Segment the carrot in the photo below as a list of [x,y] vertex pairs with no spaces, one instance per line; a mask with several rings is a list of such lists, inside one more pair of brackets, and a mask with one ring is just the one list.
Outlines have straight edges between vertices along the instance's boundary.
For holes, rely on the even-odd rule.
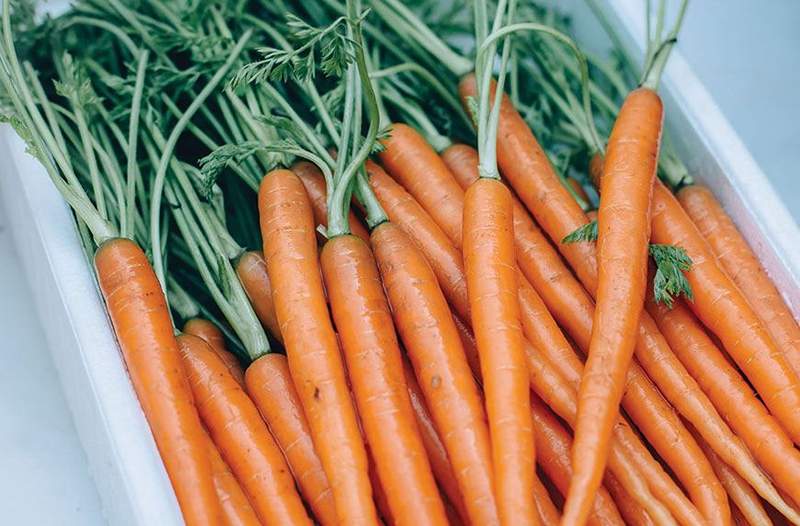
[[744,441],[758,462],[772,478],[779,488],[788,493],[795,502],[800,502],[800,451],[794,448],[792,442],[784,430],[758,399],[744,380],[706,333],[704,329],[683,303],[677,302],[671,309],[648,300],[646,306],[675,353],[737,435]]
[[210,437],[206,434],[205,436],[214,479],[214,483],[222,509],[223,517],[223,523],[227,526],[260,526],[261,524],[247,497],[230,469],[223,459]]
[[618,510],[625,523],[630,526],[652,526],[653,522],[647,513],[634,501],[612,473],[607,472],[604,477],[604,484],[617,507]]
[[498,524],[497,511],[492,494],[492,471],[489,435],[481,399],[463,350],[460,339],[446,300],[427,261],[417,247],[401,228],[391,223],[385,223],[372,231],[371,241],[398,332],[407,350],[437,428],[442,436],[471,522],[477,524]]
[[320,460],[314,448],[309,428],[296,390],[291,378],[286,357],[279,354],[269,354],[258,360],[248,369],[245,378],[247,390],[284,455],[302,495],[310,507],[319,523],[326,526],[337,524],[337,515],[332,492]]
[[322,249],[320,261],[333,315],[341,340],[349,375],[365,434],[374,458],[377,471],[387,497],[394,521],[398,524],[445,524],[446,517],[416,425],[403,375],[401,357],[392,319],[373,256],[365,242],[354,235],[339,235],[327,241]]
[[749,484],[738,475],[733,469],[723,462],[703,440],[699,439],[698,441],[709,459],[718,477],[725,488],[732,502],[747,520],[748,524],[755,526],[770,526],[772,522],[766,512],[758,495]]
[[786,430],[796,445],[800,443],[800,379],[788,362],[785,355],[773,341],[753,309],[737,286],[719,266],[713,253],[707,242],[674,196],[662,183],[658,182],[654,188],[652,218],[653,242],[681,246],[693,261],[691,270],[685,274],[694,294],[694,300],[688,304],[696,315],[721,341],[728,352],[747,376],[766,405]]
[[611,134],[604,166],[598,221],[597,257],[599,270],[593,328],[586,365],[581,384],[573,451],[573,464],[576,468],[565,505],[564,517],[567,524],[582,523],[588,511],[591,496],[600,484],[613,423],[623,394],[624,378],[635,348],[637,330],[644,299],[647,277],[648,245],[650,234],[650,201],[656,172],[663,118],[663,106],[657,94],[649,88],[640,88],[628,94],[618,115]]
[[[389,138],[383,141],[385,149],[379,156],[381,163],[388,173],[409,192],[443,230],[451,240],[462,239],[461,221],[464,205],[464,195],[448,168],[439,155],[416,130],[404,124],[394,123]],[[459,218],[457,226],[450,218]],[[455,244],[460,247],[460,241]]]
[[[370,183],[391,221],[397,224],[415,241],[427,258],[439,280],[441,288],[456,314],[462,319],[469,319],[469,304],[464,293],[464,270],[458,259],[458,251],[428,215],[411,196],[376,165],[367,163],[367,169],[370,176]],[[657,484],[658,491],[664,494],[672,512],[683,519],[683,524],[695,524],[702,520],[697,512],[688,502],[666,473],[658,467],[654,460],[650,456],[649,474],[651,484]],[[663,439],[663,426],[658,426],[655,431],[662,434],[662,441],[658,444],[665,447],[667,452],[678,450],[684,443],[683,436],[678,434],[678,442],[670,441],[667,445]],[[534,389],[541,395],[540,389],[560,389],[562,401],[570,397],[568,388],[551,386],[546,387],[541,383],[533,383]],[[477,356],[467,356],[470,364],[478,362]],[[476,348],[465,344],[463,349],[467,352]],[[678,420],[662,400],[673,420]],[[686,466],[693,467],[696,463],[683,461]],[[645,446],[640,445],[645,454],[642,458],[648,457]],[[568,411],[559,411],[559,416],[565,417]],[[541,380],[532,375],[531,380]],[[469,341],[466,335],[461,341]],[[640,495],[643,503],[646,497]],[[478,375],[479,371],[473,370],[474,374]],[[648,407],[653,406],[653,402],[649,402]],[[537,356],[529,354],[529,367],[531,356]],[[694,480],[687,476],[688,481]],[[668,435],[674,437],[675,433]]]
[[466,192],[463,212],[464,264],[474,332],[478,346],[492,447],[492,457],[494,468],[495,491],[500,519],[503,524],[535,522],[535,513],[530,498],[535,476],[533,435],[530,411],[529,382],[526,368],[519,305],[515,295],[517,287],[513,233],[511,194],[502,182],[486,178],[475,182]]
[[[323,174],[316,165],[307,161],[299,161],[292,165],[291,170],[301,179],[310,199],[314,213],[314,220],[317,225],[327,226],[327,218],[328,214],[327,205],[327,193],[325,180]],[[369,233],[355,213],[351,210],[349,213],[349,223],[351,233],[369,243]]]
[[281,334],[272,297],[272,289],[269,278],[266,262],[261,251],[248,251],[241,255],[236,265],[236,272],[241,282],[257,316],[264,328],[278,341],[282,342]]
[[224,337],[219,329],[210,321],[198,318],[188,320],[184,326],[183,333],[190,334],[196,336],[204,340],[221,359],[230,373],[239,384],[244,388],[244,373],[240,363],[236,357],[226,349]]
[[534,481],[533,499],[535,503],[540,523],[546,525],[554,525],[559,523],[561,519],[560,513],[553,502],[547,488],[537,477]]
[[222,521],[222,511],[214,485],[211,465],[204,440],[202,426],[186,379],[165,298],[155,274],[141,248],[132,241],[122,238],[114,238],[102,243],[95,255],[95,266],[99,283],[127,368],[175,492],[185,521],[189,525],[216,525]]
[[317,247],[313,217],[307,194],[301,180],[289,170],[278,170],[270,173],[262,181],[259,193],[259,210],[264,249],[276,313],[287,354],[290,371],[312,433],[313,441],[334,494],[339,522],[345,524],[375,524],[377,520],[368,474],[368,461],[349,391],[340,352],[326,304],[317,257]]
[[412,406],[415,413],[417,424],[435,479],[446,499],[445,505],[450,504],[459,516],[459,520],[468,521],[468,513],[459,489],[458,483],[445,447],[439,435],[432,418],[425,404],[423,392],[418,383],[413,369],[410,363],[403,359],[404,373]]
[[[497,151],[498,164],[501,172],[538,223],[556,245],[563,256],[575,271],[580,281],[593,291],[597,278],[596,255],[593,245],[586,243],[560,244],[560,240],[587,222],[583,211],[557,176],[545,152],[536,139],[524,119],[516,110],[508,97],[504,95],[501,102]],[[463,100],[478,95],[474,75],[464,77],[458,88]]]
[[800,376],[800,327],[775,286],[755,255],[730,218],[708,188],[698,185],[682,188],[677,194],[678,200],[708,243],[723,269],[738,287],[752,307],[795,372]]
[[[531,403],[535,427],[536,444],[538,456],[537,462],[562,495],[566,493],[572,474],[572,469],[570,461],[571,437],[550,411],[538,397],[534,396]],[[587,524],[598,525],[624,524],[615,504],[606,490],[601,486],[596,493],[591,514]]]
[[[533,278],[549,303],[545,308],[540,297],[521,278],[519,293],[524,331],[529,340],[545,352],[564,378],[574,385],[580,380],[583,367],[548,312],[548,306],[560,315],[559,322],[569,329],[573,338],[584,351],[588,348],[591,333],[593,306],[592,299],[564,265],[561,259],[530,218],[520,203],[515,208],[515,232],[518,264]],[[633,362],[627,373],[627,388],[622,402],[632,413],[642,429],[665,459],[669,460],[695,500],[709,516],[725,501],[724,489],[714,480],[712,469],[689,433],[639,367]],[[445,152],[444,159],[461,186],[466,186],[477,178],[477,154],[473,148],[457,144]],[[654,364],[662,369],[680,367],[680,363],[652,342],[663,343],[654,327],[642,324],[636,351],[649,354],[659,350],[663,362],[649,359],[648,364]],[[712,492],[696,484],[699,480],[711,480]],[[674,378],[662,371],[660,378]],[[649,411],[642,411],[641,407],[649,407]],[[665,440],[666,435],[675,439]]]
[[312,524],[296,490],[293,478],[281,452],[253,403],[241,387],[230,374],[222,361],[204,341],[192,335],[182,334],[178,338],[184,365],[200,415],[221,454],[241,484],[262,523],[295,524]]

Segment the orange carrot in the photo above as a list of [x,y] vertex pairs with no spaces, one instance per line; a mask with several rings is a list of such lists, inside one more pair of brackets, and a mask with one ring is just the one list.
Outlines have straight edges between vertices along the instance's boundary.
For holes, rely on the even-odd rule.
[[[464,293],[464,274],[463,267],[457,259],[458,251],[415,200],[376,165],[368,163],[367,168],[370,175],[370,183],[390,219],[399,226],[418,244],[435,271],[443,292],[456,313],[462,319],[469,319],[469,304]],[[700,520],[696,510],[688,502],[666,473],[651,459],[649,475],[651,484],[658,484],[658,489],[670,506],[670,510],[686,524],[695,524]],[[667,447],[667,453],[683,445],[683,435],[679,434],[678,442],[670,441]],[[663,405],[674,421],[678,419],[662,400]],[[665,425],[653,428],[664,437]],[[562,397],[569,397],[569,391],[561,386]],[[534,383],[534,387],[541,396],[540,388],[544,389],[543,385]],[[477,357],[468,356],[469,363],[477,363]],[[644,453],[641,458],[649,456],[644,446],[640,444]],[[692,467],[696,463],[683,461],[685,465]],[[465,352],[475,349],[465,344]],[[566,412],[559,412],[559,416],[565,417]],[[652,407],[655,402],[649,402],[647,407]],[[639,495],[644,503],[646,497]]]
[[199,318],[188,320],[184,326],[183,333],[190,334],[196,336],[204,340],[221,359],[230,373],[239,384],[244,388],[244,373],[240,363],[236,357],[226,349],[224,337],[219,329],[210,321]]
[[747,445],[755,458],[780,488],[796,502],[800,502],[800,451],[794,448],[792,442],[784,430],[753,393],[749,386],[710,338],[698,321],[682,302],[676,302],[672,309],[648,300],[646,306],[677,356],[696,380],[734,431]]
[[755,255],[730,218],[708,188],[698,185],[682,188],[677,195],[681,204],[711,247],[721,265],[751,305],[795,372],[800,376],[800,327],[775,286]]
[[432,418],[425,404],[424,395],[410,363],[403,359],[404,373],[412,406],[414,410],[419,431],[435,478],[446,499],[445,505],[449,504],[455,508],[460,520],[467,521],[469,516],[444,444],[442,442]]
[[536,507],[540,524],[547,525],[554,525],[559,523],[561,519],[560,514],[558,510],[553,502],[547,489],[543,483],[537,477],[534,481],[534,486],[533,497]]
[[204,341],[192,335],[182,334],[178,338],[184,365],[200,415],[221,454],[241,484],[262,523],[293,524],[312,524],[295,487],[294,480],[281,452],[252,401],[230,374],[222,361]]
[[681,246],[692,260],[692,266],[686,277],[693,290],[694,300],[688,304],[697,316],[721,341],[730,355],[748,377],[766,405],[786,430],[796,444],[800,444],[800,378],[790,366],[785,355],[775,343],[738,287],[719,266],[716,259],[707,242],[674,196],[662,183],[658,182],[654,188],[652,218],[653,242]]
[[366,243],[354,235],[340,235],[328,240],[323,247],[320,259],[333,317],[341,339],[349,376],[361,420],[380,480],[389,502],[392,518],[398,524],[446,524],[446,517],[416,425],[403,375],[402,363],[393,323],[375,261]]
[[772,524],[766,512],[758,495],[749,484],[715,454],[713,450],[701,439],[697,440],[707,456],[732,502],[747,520],[748,524],[755,526],[768,526]]
[[[570,176],[567,180],[567,183],[576,194],[587,203],[590,203],[590,199],[586,191],[580,183],[580,182]],[[589,213],[587,211],[587,216]]]
[[164,295],[154,272],[141,248],[132,241],[120,237],[104,242],[95,253],[95,265],[99,284],[124,358],[134,387],[154,437],[187,525],[217,525],[222,521],[222,511],[215,489],[202,426],[187,382]]
[[[326,226],[328,213],[327,206],[327,196],[326,183],[323,175],[317,166],[312,163],[305,161],[299,161],[293,165],[291,169],[302,181],[305,187],[312,205],[314,216],[314,220],[317,225]],[[369,241],[369,233],[363,224],[351,209],[349,213],[350,232],[368,243]]]
[[260,526],[261,524],[247,497],[230,469],[223,459],[210,437],[206,434],[207,445],[214,478],[214,483],[223,513],[223,525],[228,526]]
[[573,464],[576,468],[565,505],[564,520],[567,524],[582,524],[588,512],[591,497],[601,482],[611,431],[623,393],[625,375],[635,348],[637,331],[644,298],[647,279],[648,246],[650,234],[650,201],[656,172],[664,110],[659,96],[652,89],[640,88],[628,94],[616,120],[610,137],[604,168],[598,222],[597,257],[599,270],[593,328],[587,360],[579,394],[578,414],[573,447]]
[[[676,467],[676,472],[707,515],[715,513],[725,499],[724,489],[713,479],[713,471],[694,440],[635,362],[628,371],[627,380],[628,385],[623,402],[660,453]],[[584,351],[588,349],[591,332],[593,307],[592,299],[564,265],[561,259],[530,218],[520,203],[515,208],[515,232],[518,264],[533,278],[554,312],[560,315],[560,323],[569,329],[573,338]],[[521,277],[519,294],[524,332],[533,344],[544,351],[566,380],[575,386],[580,379],[583,367],[538,296]],[[477,152],[468,146],[456,145],[445,151],[444,159],[461,186],[466,186],[477,178]],[[657,346],[663,341],[652,326],[645,326],[643,321],[636,351],[649,354],[659,351],[661,359],[647,361],[667,371],[682,367],[663,345]],[[696,481],[711,479],[712,490],[698,486]],[[660,377],[670,381],[674,377],[662,371]],[[676,440],[665,440],[666,436],[676,437]],[[665,428],[672,430],[669,435],[664,433]],[[649,407],[649,411],[641,411],[641,407]]]
[[248,251],[241,255],[236,265],[236,271],[256,314],[264,328],[278,341],[282,342],[281,336],[272,296],[272,289],[269,278],[266,262],[261,251]]
[[319,455],[334,494],[339,522],[343,524],[375,524],[377,520],[368,474],[368,461],[349,391],[336,336],[333,329],[325,300],[317,256],[316,232],[308,196],[300,179],[289,170],[275,170],[263,178],[259,194],[259,210],[264,249],[277,317],[283,338],[292,377],[309,423],[315,448]]
[[404,231],[392,223],[386,223],[373,230],[371,240],[398,332],[407,350],[437,428],[445,440],[445,445],[471,523],[492,525],[498,522],[496,505],[492,496],[492,472],[489,436],[482,401],[465,356],[458,333],[445,298],[427,261]]
[[630,526],[653,526],[654,523],[647,513],[634,501],[612,473],[607,472],[604,477],[604,485],[607,489],[625,523]]
[[269,354],[256,361],[247,371],[245,378],[248,392],[282,451],[293,474],[302,495],[310,507],[319,523],[325,526],[337,524],[337,516],[332,492],[321,463],[312,443],[311,434],[296,390],[291,378],[286,357],[279,354]]
[[[379,156],[381,163],[389,174],[409,192],[451,239],[459,246],[462,233],[461,222],[464,206],[464,194],[440,156],[416,130],[404,124],[394,123],[390,137],[383,142],[385,149]],[[457,225],[450,219],[458,217]]]
[[486,178],[473,183],[465,194],[463,214],[464,264],[474,332],[478,346],[492,447],[496,498],[501,524],[536,524],[536,512],[530,499],[535,477],[535,454],[530,407],[530,386],[526,369],[519,305],[516,297],[517,281],[515,262],[511,193],[501,181]]
[[[537,462],[562,495],[566,494],[572,474],[572,470],[570,461],[571,437],[550,411],[539,398],[534,396],[531,403],[535,427],[536,444],[538,456]],[[605,489],[601,485],[596,494],[588,524],[598,525],[624,524],[615,504]]]

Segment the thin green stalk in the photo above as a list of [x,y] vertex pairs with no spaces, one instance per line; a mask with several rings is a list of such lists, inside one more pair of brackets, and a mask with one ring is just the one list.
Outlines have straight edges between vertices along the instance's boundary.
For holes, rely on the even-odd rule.
[[252,30],[248,30],[238,41],[223,65],[213,76],[193,101],[175,125],[165,145],[151,191],[150,210],[151,247],[153,251],[154,267],[157,277],[164,288],[165,280],[161,249],[159,241],[160,237],[158,227],[159,223],[160,207],[166,174],[177,141],[191,119],[199,108],[212,93],[227,74],[230,68],[241,52],[252,34]]
[[148,51],[144,50],[139,56],[129,124],[126,178],[126,201],[127,213],[121,225],[121,235],[133,239],[133,231],[135,208],[135,197],[136,179],[138,175],[137,164],[137,144],[139,132],[139,124],[141,104],[144,88],[144,82],[149,55]]
[[642,87],[656,90],[671,51],[677,41],[677,36],[680,30],[688,4],[688,0],[682,0],[678,15],[673,28],[656,50],[654,52],[653,58],[649,67],[645,69],[640,85]]

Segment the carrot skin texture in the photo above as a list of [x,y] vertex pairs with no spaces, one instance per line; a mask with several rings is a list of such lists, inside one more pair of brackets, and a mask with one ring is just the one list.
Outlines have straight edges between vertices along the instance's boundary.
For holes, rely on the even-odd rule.
[[800,452],[795,448],[786,432],[756,397],[751,388],[708,336],[700,323],[682,302],[677,302],[671,310],[648,299],[646,306],[676,354],[709,397],[736,434],[744,441],[757,461],[772,478],[776,485],[790,496],[795,502],[800,502]]
[[368,474],[368,460],[350,393],[336,335],[333,329],[325,298],[317,254],[316,230],[308,197],[301,180],[289,170],[276,170],[263,179],[259,193],[260,222],[268,273],[273,290],[273,298],[291,374],[311,430],[313,440],[334,495],[339,523],[355,525],[366,524],[372,525],[378,522]]
[[[379,156],[381,163],[388,173],[410,193],[452,240],[461,239],[462,232],[460,219],[464,209],[464,195],[443,160],[419,133],[411,127],[401,123],[394,123],[391,136],[382,142],[386,149]],[[448,219],[458,217],[459,221],[455,224]],[[460,247],[460,241],[455,244]]]
[[163,292],[144,252],[132,241],[120,238],[107,241],[100,246],[95,255],[95,264],[98,281],[132,382],[150,427],[179,503],[183,517],[188,526],[220,524],[222,518],[222,511],[213,482],[212,468],[203,434],[203,430],[186,376]]
[[547,488],[537,477],[534,481],[534,490],[533,497],[536,507],[540,524],[547,525],[554,525],[559,523],[561,519],[560,513],[553,502]]
[[[556,487],[563,496],[567,491],[572,472],[570,458],[571,438],[567,430],[560,424],[541,400],[534,396],[531,402],[539,464],[549,479]],[[596,494],[588,524],[595,526],[606,525],[625,525],[615,505],[607,491],[601,486]]]
[[652,520],[642,507],[635,502],[612,473],[606,473],[604,480],[604,486],[606,487],[626,525],[631,526],[653,526],[654,524]]
[[772,414],[779,420],[795,443],[800,445],[800,378],[790,366],[784,354],[773,341],[753,309],[735,284],[720,267],[710,247],[675,197],[661,182],[655,185],[653,200],[652,223],[654,242],[672,244],[682,247],[692,260],[692,269],[685,274],[692,288],[695,299],[688,304],[696,315],[721,341],[728,352],[749,379]]
[[210,321],[198,318],[188,320],[184,327],[184,333],[196,336],[204,340],[220,358],[226,366],[228,370],[240,385],[244,387],[244,372],[237,358],[230,352],[226,348],[224,337],[220,330]]
[[417,247],[400,227],[392,223],[384,223],[373,230],[371,237],[374,252],[399,334],[406,348],[426,401],[443,440],[471,521],[475,524],[489,525],[498,523],[496,504],[492,495],[493,486],[490,442],[482,400],[463,350],[459,335],[446,300],[427,261]]
[[[464,288],[465,277],[458,250],[431,218],[407,192],[376,165],[367,163],[371,185],[391,220],[400,226],[418,245],[434,269],[443,291],[460,320],[469,319],[469,305]],[[693,525],[703,522],[701,516],[670,478],[650,455],[644,445],[631,435],[628,446],[639,444],[639,462],[650,468],[649,475],[650,482],[660,493],[669,496],[670,511],[680,518],[682,524]],[[541,357],[535,352],[528,352],[528,363],[531,370],[531,383],[538,394],[544,398],[545,392],[556,397],[548,400],[548,405],[561,404],[558,414],[570,422],[574,417],[575,393],[557,379],[560,375],[553,376],[554,371],[540,373],[543,367]],[[471,341],[471,334],[465,334],[461,326],[463,348],[468,354],[468,362],[473,365],[478,363],[476,347],[467,343]],[[633,486],[626,486],[640,499],[643,506],[656,505],[644,492],[635,493]],[[631,475],[624,479],[629,485],[638,482]],[[620,469],[636,469],[631,465],[619,465]],[[474,375],[480,376],[479,368],[472,367]],[[656,430],[663,433],[663,426]],[[527,344],[526,349],[531,350],[531,345]],[[664,512],[656,508],[654,512]]]
[[530,406],[530,386],[525,360],[522,329],[517,294],[511,192],[498,180],[480,179],[466,191],[463,210],[464,264],[472,316],[472,324],[479,352],[492,448],[496,499],[501,524],[537,524],[537,514],[531,498],[535,475],[535,453]]
[[[531,219],[522,205],[517,202],[515,208],[515,233],[518,263],[523,271],[538,286],[536,292],[520,277],[519,297],[525,336],[547,355],[550,361],[571,385],[577,386],[582,374],[583,366],[548,312],[548,308],[559,317],[559,323],[568,330],[580,349],[588,350],[591,335],[594,307],[593,300],[564,264],[562,260]],[[632,363],[627,375],[627,386],[622,403],[631,411],[635,411],[636,421],[664,458],[674,461],[680,480],[692,482],[688,486],[694,500],[703,505],[703,510],[716,510],[725,497],[723,488],[717,484],[709,492],[693,483],[714,476],[711,467],[686,429],[647,377],[636,364]],[[466,187],[477,179],[478,155],[473,148],[463,145],[454,145],[444,153],[444,159],[461,186]],[[680,493],[666,474],[651,462],[647,462],[651,484],[671,506],[672,511],[686,522],[690,519]],[[636,349],[638,353],[660,350],[651,343],[663,341],[653,329],[643,331],[644,319]],[[684,458],[691,458],[701,462],[687,462]],[[638,410],[645,405],[648,411]]]
[[267,524],[312,525],[283,456],[253,402],[230,374],[222,361],[204,340],[184,333],[178,339],[189,382],[201,417],[225,461],[236,475],[261,521]]
[[206,434],[209,456],[211,462],[215,486],[223,512],[223,525],[228,526],[260,526],[261,524],[247,497],[230,469],[223,459],[210,437]]
[[[317,225],[327,226],[327,190],[324,176],[317,166],[310,162],[306,161],[299,161],[293,165],[291,169],[302,181],[305,187],[312,205],[314,214],[314,220]],[[369,233],[364,225],[352,210],[349,213],[349,224],[351,233],[369,243]]]
[[772,522],[766,512],[758,495],[748,483],[738,475],[735,471],[722,461],[704,441],[698,440],[733,503],[747,520],[748,523],[754,526],[770,526]]
[[256,361],[247,371],[245,378],[247,390],[284,455],[297,483],[299,490],[311,509],[318,522],[324,526],[334,525],[338,524],[335,504],[332,492],[320,460],[315,450],[306,418],[292,380],[285,356],[278,354],[269,354]]
[[241,255],[236,265],[236,271],[253,308],[263,327],[277,340],[282,343],[282,339],[272,296],[272,288],[267,270],[267,264],[261,251],[248,251]]
[[450,511],[447,510],[448,504],[452,507],[462,521],[468,521],[468,514],[444,444],[440,438],[436,427],[425,403],[425,397],[415,375],[413,368],[407,359],[403,359],[404,373],[413,410],[414,410],[419,431],[425,449],[436,481],[443,495],[447,500],[443,499],[448,517],[451,522]]
[[446,516],[417,428],[404,377],[399,346],[376,264],[367,244],[355,235],[345,235],[329,239],[323,247],[320,260],[334,321],[338,329],[358,410],[380,480],[388,500],[393,520],[399,525],[446,524]]
[[760,262],[733,222],[708,188],[698,185],[682,188],[676,195],[680,203],[711,247],[721,266],[739,288],[772,337],[774,341],[783,352],[796,374],[800,375],[800,327],[774,284],[770,279]]
[[592,338],[579,393],[578,416],[573,447],[573,464],[576,468],[565,506],[564,517],[565,524],[583,524],[589,507],[586,502],[600,484],[613,422],[623,395],[624,377],[634,352],[640,313],[643,305],[647,278],[648,245],[650,234],[650,203],[657,165],[663,115],[661,100],[653,90],[637,89],[627,96],[615,122],[610,138],[605,163],[598,219],[597,257],[599,270]]

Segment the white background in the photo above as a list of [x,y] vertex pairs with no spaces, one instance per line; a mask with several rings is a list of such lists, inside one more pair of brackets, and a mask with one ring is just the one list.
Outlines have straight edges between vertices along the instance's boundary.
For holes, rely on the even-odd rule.
[[[104,523],[95,490],[48,352],[34,308],[29,299],[28,288],[0,207],[0,365],[0,504],[5,524],[16,525],[38,524],[91,526]],[[800,160],[800,102],[796,96],[800,75],[800,4],[794,0],[691,0],[679,47],[757,160],[796,219],[800,217],[800,178],[797,174]]]

